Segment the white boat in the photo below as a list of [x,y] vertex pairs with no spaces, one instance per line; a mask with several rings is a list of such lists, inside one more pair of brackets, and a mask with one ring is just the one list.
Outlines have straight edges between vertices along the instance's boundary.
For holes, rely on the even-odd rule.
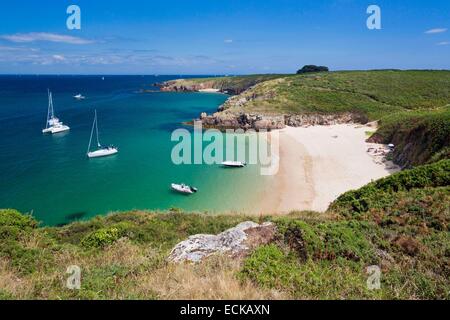
[[176,184],[172,183],[171,186],[171,188],[175,191],[186,194],[193,194],[197,192],[198,190],[197,188],[193,187],[183,184]]
[[84,100],[85,98],[86,97],[80,94],[78,94],[72,97],[75,98],[77,100]]
[[228,167],[241,168],[246,166],[247,165],[246,162],[236,161],[225,161],[220,164],[223,166]]
[[54,114],[54,110],[52,97],[52,93],[48,90],[48,97],[49,101],[47,119],[46,124],[46,128],[42,130],[42,133],[49,133],[54,134],[70,130],[69,126],[63,124]]
[[[87,154],[88,157],[91,158],[103,157],[113,155],[117,153],[118,153],[118,148],[117,148],[113,146],[104,147],[100,144],[99,139],[98,129],[97,118],[97,113],[95,109],[95,115],[90,138]],[[94,151],[90,151],[94,131],[94,127],[95,128],[97,140],[97,147],[98,149]]]

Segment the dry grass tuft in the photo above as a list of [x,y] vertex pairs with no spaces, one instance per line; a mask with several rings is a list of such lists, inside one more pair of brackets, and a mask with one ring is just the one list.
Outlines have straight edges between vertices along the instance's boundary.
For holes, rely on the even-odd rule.
[[190,299],[188,300],[211,299],[228,299],[237,300],[246,299],[250,300],[265,299],[286,299],[285,294],[274,290],[265,290],[257,287],[249,281],[241,281],[236,275],[240,268],[240,263],[224,257],[214,257],[201,264],[167,264],[162,268],[158,269],[153,273],[139,279],[139,286],[135,289],[140,292],[144,292],[150,288],[157,294],[159,299],[173,300]]

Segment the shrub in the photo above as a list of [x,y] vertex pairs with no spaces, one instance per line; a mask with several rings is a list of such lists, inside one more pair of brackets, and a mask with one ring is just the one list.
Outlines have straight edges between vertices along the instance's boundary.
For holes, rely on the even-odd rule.
[[298,74],[308,73],[317,72],[328,72],[330,68],[323,66],[309,65],[305,65],[305,66],[298,70],[297,73]]
[[373,236],[372,225],[364,222],[353,221],[325,222],[313,224],[298,220],[287,221],[279,223],[279,229],[283,234],[284,241],[288,246],[298,254],[299,258],[303,261],[310,259],[321,260],[321,259],[330,260],[342,259],[354,261],[359,261],[371,263],[375,261],[373,246],[368,239]]
[[0,226],[12,226],[16,227],[20,229],[31,228],[36,228],[38,224],[37,222],[32,216],[28,215],[24,215],[17,211],[12,209],[0,209]]
[[82,239],[81,243],[83,247],[88,248],[95,248],[104,247],[112,244],[119,239],[127,234],[127,230],[129,226],[127,223],[119,223],[112,226],[99,229],[89,234]]

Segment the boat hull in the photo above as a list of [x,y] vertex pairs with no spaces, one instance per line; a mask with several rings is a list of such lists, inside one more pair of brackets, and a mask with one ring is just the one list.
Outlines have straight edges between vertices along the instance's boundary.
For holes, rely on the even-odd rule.
[[232,168],[242,168],[246,166],[246,163],[237,161],[226,161],[222,163],[222,166]]
[[90,152],[86,155],[90,158],[96,158],[110,156],[118,153],[118,149],[116,148],[111,148],[109,149],[102,149],[91,152]]
[[49,134],[54,134],[63,132],[71,130],[70,129],[70,127],[64,125],[62,126],[56,127],[52,127],[45,129],[42,130],[42,133]]
[[189,186],[184,186],[175,184],[171,184],[171,186],[172,190],[173,190],[180,193],[190,195],[188,194],[193,194],[197,192],[197,189],[188,187]]

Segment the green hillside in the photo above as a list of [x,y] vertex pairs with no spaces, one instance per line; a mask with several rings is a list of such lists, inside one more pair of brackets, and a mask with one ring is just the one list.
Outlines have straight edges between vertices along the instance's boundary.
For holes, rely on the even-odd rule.
[[389,114],[380,120],[380,126],[377,132],[368,140],[375,142],[388,144],[393,143],[396,147],[393,153],[393,160],[405,168],[450,158],[450,106],[435,110],[407,111]]
[[236,106],[232,103],[225,105],[232,111],[241,111],[259,113],[278,113],[289,114],[312,113],[333,113],[350,112],[361,113],[367,116],[369,120],[376,120],[389,113],[399,111],[425,109],[430,110],[450,104],[450,71],[356,71],[323,73],[289,76],[261,82],[240,95],[247,100],[243,105]]

